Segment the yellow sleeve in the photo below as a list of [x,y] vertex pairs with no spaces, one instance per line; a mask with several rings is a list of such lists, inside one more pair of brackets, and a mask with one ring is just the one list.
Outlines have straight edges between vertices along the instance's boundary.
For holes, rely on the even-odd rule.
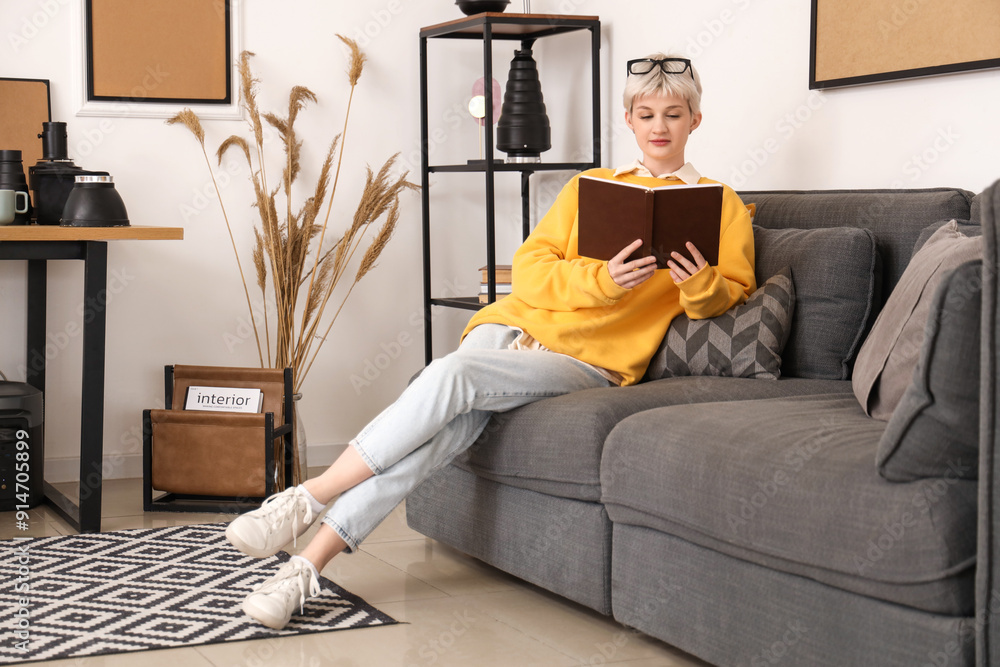
[[628,291],[613,282],[605,262],[579,258],[567,259],[567,249],[577,221],[578,205],[578,175],[563,188],[553,205],[514,255],[512,263],[512,275],[513,293],[531,307],[553,311],[571,311],[583,308],[599,307],[617,303]]
[[743,303],[756,288],[754,272],[754,243],[751,219],[745,206],[736,193],[727,186],[723,186],[724,190],[718,266],[706,266],[678,285],[680,292],[680,303],[688,317],[692,319],[704,319],[719,316],[733,306]]

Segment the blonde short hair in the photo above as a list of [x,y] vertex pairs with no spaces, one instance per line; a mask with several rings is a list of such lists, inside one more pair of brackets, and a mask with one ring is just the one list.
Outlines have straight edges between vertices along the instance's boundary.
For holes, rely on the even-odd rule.
[[[630,74],[627,79],[623,97],[625,109],[631,112],[634,99],[647,96],[672,95],[687,100],[692,115],[700,114],[700,106],[702,87],[699,75],[692,64],[689,71],[679,74],[665,74],[660,67],[654,67],[646,74]],[[646,57],[653,60],[683,57],[675,54],[654,53]]]

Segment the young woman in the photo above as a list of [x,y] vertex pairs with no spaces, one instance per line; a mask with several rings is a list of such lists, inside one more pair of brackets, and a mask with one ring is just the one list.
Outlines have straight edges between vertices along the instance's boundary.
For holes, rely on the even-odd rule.
[[[236,518],[227,529],[228,540],[245,554],[260,558],[273,555],[306,531],[332,499],[339,496],[309,544],[246,598],[242,607],[249,616],[274,629],[282,628],[307,597],[319,594],[318,573],[335,555],[353,550],[416,486],[476,440],[494,412],[506,411],[536,400],[587,388],[638,383],[674,317],[683,312],[693,318],[712,318],[741,303],[755,290],[753,240],[750,218],[744,205],[730,188],[724,187],[718,266],[708,265],[696,247],[688,243],[689,256],[674,252],[666,270],[656,270],[654,257],[625,261],[642,244],[638,239],[607,262],[581,257],[577,251],[578,175],[566,187],[513,258],[513,294],[477,312],[468,324],[458,350],[428,365],[395,401],[362,430],[341,456],[321,475],[269,498],[259,509]],[[702,123],[700,78],[688,59],[656,54],[629,62],[624,99],[626,124],[634,133],[643,158],[618,169],[593,169],[587,175],[651,186],[708,183],[684,157],[688,135]]]

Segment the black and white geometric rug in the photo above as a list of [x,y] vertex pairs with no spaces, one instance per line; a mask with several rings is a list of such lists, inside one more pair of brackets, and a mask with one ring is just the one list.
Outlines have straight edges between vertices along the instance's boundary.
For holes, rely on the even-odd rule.
[[353,628],[395,624],[395,620],[321,576],[322,595],[306,601],[304,615],[295,614],[287,627],[277,632],[255,622],[241,611],[242,600],[253,587],[271,577],[289,556],[284,553],[260,560],[243,555],[225,540],[226,523],[5,541],[0,559],[0,664],[9,664],[314,633]]

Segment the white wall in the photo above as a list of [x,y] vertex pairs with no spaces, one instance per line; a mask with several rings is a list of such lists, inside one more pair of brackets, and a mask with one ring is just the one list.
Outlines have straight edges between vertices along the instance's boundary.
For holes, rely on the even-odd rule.
[[[691,139],[688,156],[703,173],[742,189],[960,186],[978,192],[998,177],[996,117],[1000,117],[1000,72],[985,71],[821,92],[808,91],[809,3],[786,0],[717,0],[681,5],[657,0],[533,0],[532,11],[599,15],[603,24],[604,165],[628,162],[639,154],[620,116],[625,60],[659,50],[679,50],[693,57],[704,81],[704,123]],[[215,200],[202,194],[210,182],[195,139],[186,130],[155,119],[78,117],[74,86],[82,57],[73,44],[79,0],[10,0],[0,10],[0,76],[51,79],[53,119],[69,123],[70,156],[82,167],[112,172],[134,224],[183,226],[184,241],[110,243],[109,267],[116,290],[108,310],[105,448],[111,477],[140,475],[139,414],[162,401],[162,366],[167,363],[254,365],[258,359],[252,339],[233,345],[245,326],[246,307],[225,228]],[[370,58],[356,95],[334,219],[341,230],[356,205],[364,162],[376,166],[398,150],[418,181],[418,28],[461,17],[451,0],[375,0],[354,3],[296,0],[280,3],[244,0],[243,47],[254,51],[262,108],[284,114],[288,89],[296,83],[310,87],[320,99],[300,115],[299,132],[305,140],[303,184],[311,184],[326,146],[342,122],[346,99],[345,57],[335,32],[357,38]],[[314,464],[329,461],[332,446],[343,444],[392,399],[423,362],[420,272],[419,195],[404,196],[402,225],[377,268],[354,292],[305,384],[303,406]],[[77,263],[52,263],[50,275],[49,330],[53,344],[47,401],[48,477],[72,476],[78,428],[80,340],[63,334],[77,322],[82,269]],[[473,290],[483,255],[481,176],[439,175],[432,179],[432,209],[435,214],[435,292]],[[549,159],[571,159],[586,147],[589,86],[585,58],[588,41],[582,34],[557,37],[535,45],[554,134]],[[477,158],[478,130],[464,114],[473,81],[481,75],[479,45],[431,42],[431,127],[438,130],[434,162]],[[23,379],[25,287],[23,265],[0,264],[0,368],[12,379]],[[499,262],[508,260],[519,239],[518,180],[509,174],[498,180]],[[222,192],[244,257],[249,257],[253,212],[242,167]],[[439,309],[435,328],[437,353],[450,350],[469,313]],[[534,177],[534,214],[542,213],[569,174]],[[231,133],[247,134],[239,121],[206,121],[210,149]],[[495,49],[495,76],[504,84],[511,48],[503,44]]]

